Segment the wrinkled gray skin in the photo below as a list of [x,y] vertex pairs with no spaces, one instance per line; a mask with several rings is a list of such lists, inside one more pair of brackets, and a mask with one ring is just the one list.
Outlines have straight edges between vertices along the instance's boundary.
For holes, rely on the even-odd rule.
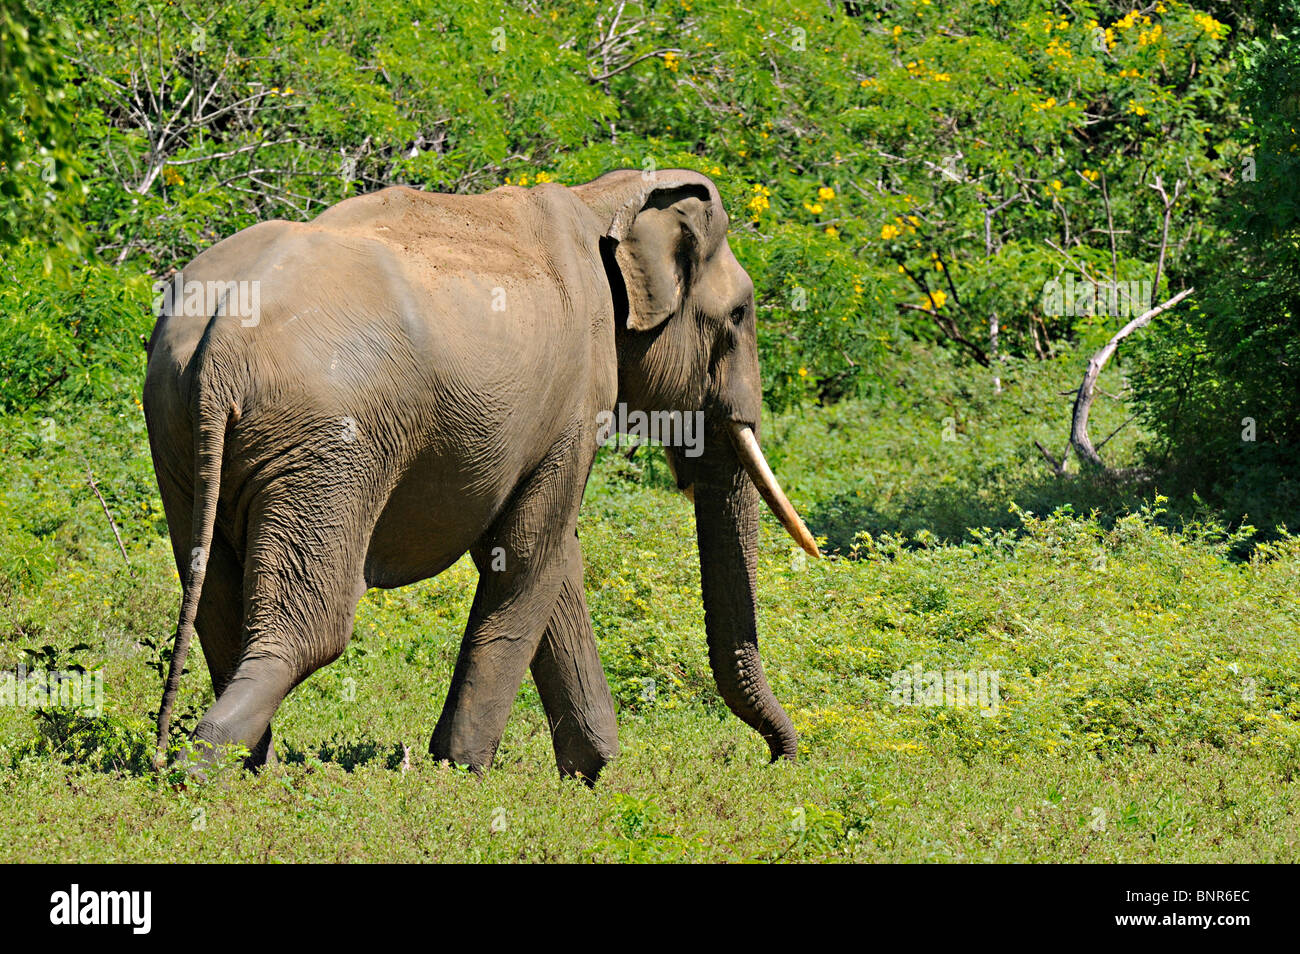
[[153,460],[185,589],[176,649],[159,722],[164,735],[191,631],[198,630],[217,696],[193,735],[209,758],[228,743],[245,743],[255,764],[272,760],[270,721],[289,690],[344,651],[365,588],[394,588],[436,575],[470,551],[481,574],[452,681],[429,747],[434,756],[483,770],[490,765],[521,681],[530,666],[549,720],[560,771],[592,779],[617,752],[616,718],[585,602],[576,516],[596,450],[598,413],[624,401],[631,409],[705,411],[708,426],[702,457],[668,452],[681,489],[694,492],[710,661],[725,703],[768,741],[773,759],[796,757],[796,733],[763,676],[754,624],[758,496],[727,433],[732,421],[759,428],[760,396],[753,285],[726,243],[727,219],[714,184],[692,171],[617,171],[582,186],[503,187],[481,196],[440,195],[398,186],[342,202],[307,224],[267,221],[215,245],[183,270],[185,281],[260,281],[261,309],[255,326],[241,315],[162,315],[152,335],[143,400]]

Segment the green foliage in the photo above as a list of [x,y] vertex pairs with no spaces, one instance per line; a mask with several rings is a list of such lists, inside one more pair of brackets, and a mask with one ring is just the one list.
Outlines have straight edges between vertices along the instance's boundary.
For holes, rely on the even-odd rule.
[[[879,512],[841,511],[849,552],[820,561],[799,560],[775,520],[764,517],[759,558],[759,624],[767,673],[801,734],[800,762],[766,767],[764,742],[724,708],[708,670],[691,515],[655,450],[600,456],[581,519],[588,596],[604,666],[617,700],[622,752],[594,790],[555,779],[545,714],[531,681],[521,691],[492,773],[480,780],[431,764],[423,753],[453,667],[476,576],[468,559],[423,584],[364,596],[347,652],[294,690],[276,718],[281,766],[256,776],[240,774],[234,756],[216,784],[182,787],[148,772],[152,720],[180,589],[162,522],[138,503],[154,494],[142,426],[130,401],[62,418],[57,443],[22,443],[22,419],[7,418],[0,443],[18,450],[14,488],[0,501],[1,553],[27,552],[32,562],[0,566],[0,668],[81,666],[105,677],[102,715],[0,706],[0,783],[12,821],[5,859],[420,860],[776,861],[781,860],[1275,860],[1289,856],[1300,767],[1300,620],[1293,597],[1300,575],[1300,539],[1282,534],[1240,557],[1253,528],[1227,529],[1207,514],[1164,512],[1172,504],[1157,495],[1103,516],[1087,515],[1092,488],[1080,482],[1018,483],[1016,444],[998,413],[1025,417],[1055,385],[1036,361],[1009,375],[1003,404],[953,369],[907,357],[918,387],[914,405],[848,400],[830,411],[772,418],[767,442],[797,504],[849,497],[869,473]],[[978,706],[894,705],[890,676],[918,662],[927,669],[999,672],[998,711],[986,716]],[[212,700],[206,669],[197,650],[177,702],[184,731]],[[89,445],[99,483],[129,550],[128,575],[99,502],[79,480]],[[950,473],[971,497],[965,522],[944,490]],[[962,423],[956,441],[943,441],[941,413]],[[946,526],[977,527],[945,544]],[[49,824],[68,834],[66,843],[48,839]],[[1101,419],[1124,413],[1099,402]],[[1004,517],[978,529],[980,513]]]
[[[80,198],[82,189],[77,174],[81,164],[73,146],[73,115],[67,84],[71,73],[65,61],[73,33],[66,20],[44,16],[29,10],[22,0],[0,1],[0,248],[22,236],[34,234],[51,241],[64,243],[72,253],[79,250],[81,234],[69,208],[70,202]],[[44,257],[46,273],[52,271],[54,257],[52,252]]]
[[379,8],[349,0],[327,0],[302,10],[293,0],[219,5],[115,0],[59,6],[52,22],[77,24],[68,49],[79,82],[66,88],[88,186],[85,219],[100,252],[165,273],[224,235],[266,218],[307,219],[344,197],[401,181],[432,190],[476,192],[508,182],[580,181],[615,167],[700,169],[717,179],[733,216],[734,245],[758,287],[767,399],[774,408],[850,395],[879,383],[870,373],[884,347],[909,337],[941,341],[986,364],[996,348],[987,333],[990,315],[999,316],[998,353],[1038,356],[1064,340],[1100,335],[1105,321],[1044,312],[1043,284],[1065,272],[1101,280],[1141,280],[1153,275],[1160,204],[1148,185],[1157,174],[1193,182],[1177,211],[1182,240],[1165,263],[1171,278],[1218,240],[1212,188],[1241,152],[1231,133],[1240,123],[1228,86],[1227,26],[1176,0],[1144,15],[1086,3],[1064,17],[1042,0],[967,0],[942,6],[911,0],[868,15],[811,1],[736,5],[709,0],[610,5],[591,1],[504,8],[481,1],[409,0]]
[[9,413],[36,409],[58,399],[81,403],[139,393],[145,364],[145,343],[151,328],[147,279],[96,263],[74,268],[64,281],[56,284],[44,276],[40,247],[25,241],[0,268],[4,280],[0,287],[0,412]]
[[653,800],[616,792],[611,797],[613,835],[595,844],[592,849],[593,854],[601,860],[628,863],[660,863],[688,860],[689,844],[665,830],[663,812]]
[[[667,0],[646,3],[316,0],[4,2],[0,18],[0,402],[0,666],[80,667],[105,674],[104,713],[0,706],[0,788],[9,811],[4,860],[952,860],[1289,861],[1300,803],[1300,625],[1293,599],[1300,576],[1296,482],[1297,242],[1294,1],[1072,5],[1066,13],[1044,0],[903,0],[885,5]],[[698,169],[718,182],[732,219],[732,246],[756,283],[767,404],[764,451],[831,558],[806,562],[765,516],[759,564],[759,624],[767,673],[801,733],[800,763],[766,767],[764,743],[725,709],[708,670],[692,519],[657,450],[600,454],[581,518],[589,608],[619,713],[622,753],[595,789],[555,779],[544,710],[526,681],[490,776],[478,780],[424,757],[476,582],[468,559],[420,585],[364,596],[348,651],[295,690],[275,720],[280,767],[244,776],[233,751],[211,786],[146,771],[180,589],[139,409],[150,283],[232,231],[272,217],[306,221],[334,202],[399,181],[442,192],[585,180],[618,167]],[[1121,315],[1059,313],[1043,295],[1049,279],[1152,280],[1160,253],[1158,174],[1168,191],[1182,178],[1157,298],[1194,282],[1199,294],[1127,342],[1103,374],[1090,425],[1108,460],[1158,465],[1146,482],[1052,474],[1039,447],[1060,455],[1070,399],[1092,350],[1120,327]],[[894,704],[890,679],[910,666],[999,673],[998,708]],[[172,726],[178,743],[213,698],[197,651]],[[1257,441],[1241,442],[1244,416],[1256,420]],[[74,248],[76,218],[91,241]]]
[[1242,106],[1248,121],[1237,134],[1243,148],[1221,215],[1232,239],[1206,265],[1206,293],[1196,307],[1164,319],[1157,335],[1144,344],[1134,376],[1136,404],[1152,429],[1162,438],[1164,455],[1180,486],[1194,487],[1218,501],[1232,517],[1280,512],[1291,527],[1300,519],[1300,389],[1296,385],[1300,356],[1300,196],[1300,94],[1300,6],[1285,2],[1265,5],[1272,36],[1263,31],[1241,49],[1238,65]]

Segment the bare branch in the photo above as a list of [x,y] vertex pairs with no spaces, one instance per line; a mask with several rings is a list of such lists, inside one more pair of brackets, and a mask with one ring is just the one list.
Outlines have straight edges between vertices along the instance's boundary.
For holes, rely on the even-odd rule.
[[109,523],[124,561],[130,568],[130,561],[123,544],[121,536],[116,523],[107,504],[98,487],[91,470],[87,468],[87,474],[88,484],[99,501]]
[[595,83],[602,82],[620,73],[645,60],[661,56],[666,53],[672,53],[680,55],[686,52],[679,48],[661,48],[646,53],[600,75],[592,75],[588,77],[589,82]]
[[1087,432],[1088,415],[1096,392],[1096,381],[1121,341],[1132,333],[1148,324],[1153,318],[1175,306],[1193,293],[1195,288],[1188,288],[1132,320],[1111,338],[1109,342],[1090,359],[1084,378],[1077,392],[1072,416],[1071,443],[1080,459],[1091,464],[1110,476],[1119,476],[1105,465],[1089,438]]
[[1153,290],[1158,292],[1168,248],[1168,236],[1172,209],[1181,195],[1184,183],[1181,179],[1176,180],[1173,197],[1169,196],[1164,187],[1161,176],[1157,175],[1153,183],[1150,187],[1160,195],[1163,203],[1163,218],[1159,257],[1156,267],[1153,285]]

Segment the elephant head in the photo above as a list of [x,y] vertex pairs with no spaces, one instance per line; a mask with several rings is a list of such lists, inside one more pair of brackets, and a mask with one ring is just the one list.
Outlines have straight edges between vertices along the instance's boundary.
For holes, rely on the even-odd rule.
[[633,411],[703,412],[703,451],[695,456],[671,446],[665,449],[679,488],[694,501],[710,662],[720,693],[731,710],[767,740],[773,759],[796,757],[797,741],[793,725],[768,685],[758,651],[755,611],[757,537],[760,494],[796,541],[811,555],[819,556],[815,541],[779,486],[759,447],[761,395],[753,282],[732,253],[727,240],[728,218],[713,182],[698,173],[676,169],[647,173],[622,169],[573,190],[600,221],[602,256],[614,304],[620,402]]

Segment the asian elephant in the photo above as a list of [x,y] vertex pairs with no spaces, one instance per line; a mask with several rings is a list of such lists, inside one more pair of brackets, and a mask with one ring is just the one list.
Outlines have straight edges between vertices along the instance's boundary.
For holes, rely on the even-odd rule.
[[490,765],[524,674],[530,666],[549,721],[559,770],[592,780],[618,749],[614,710],[585,603],[576,517],[598,445],[598,417],[620,404],[645,411],[703,412],[703,453],[666,449],[679,488],[694,499],[710,664],[729,709],[764,736],[774,759],[796,757],[796,732],[763,675],[754,620],[759,493],[799,543],[815,556],[816,544],[776,482],[759,449],[760,383],[753,284],[727,244],[728,219],[713,182],[695,172],[620,170],[579,186],[502,187],[478,196],[434,194],[400,186],[342,201],[308,223],[272,221],[249,227],[200,254],[159,297],[143,396],[150,446],[184,590],[175,644],[158,719],[159,765],[192,633],[199,633],[216,697],[193,734],[210,757],[232,742],[247,745],[254,765],[273,758],[270,722],[288,691],[345,650],[357,604],[367,587],[395,588],[436,575],[470,551],[480,575],[454,674],[429,747],[433,756],[483,770]]

